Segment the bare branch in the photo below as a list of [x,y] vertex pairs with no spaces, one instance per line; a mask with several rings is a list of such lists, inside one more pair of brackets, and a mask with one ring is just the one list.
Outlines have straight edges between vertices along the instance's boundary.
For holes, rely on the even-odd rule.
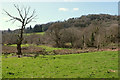
[[14,4],[15,7],[18,11],[21,18],[23,19],[23,17],[21,12],[23,11],[21,10],[20,9],[18,5],[17,6]]
[[23,21],[19,18],[15,17],[11,15],[6,11],[3,9],[3,10],[7,15],[13,19],[15,19],[21,22]]
[[15,19],[11,19],[9,20],[5,21],[8,22],[13,20]]
[[15,20],[12,22],[15,23],[17,21]]
[[27,21],[33,17],[35,13],[35,10],[34,10],[31,16],[27,18],[27,20],[25,21]]
[[[12,19],[8,20],[10,21],[13,21],[13,23],[17,20],[21,22],[22,24],[21,30],[23,28],[25,28],[26,24],[27,24],[31,22],[35,19],[37,15],[35,15],[35,8],[29,17],[28,16],[30,9],[30,7],[25,7],[20,9],[20,7],[19,6],[14,4],[14,6],[17,10],[19,13],[20,18],[16,17],[13,16],[6,11],[4,9],[4,11],[8,16],[12,18]],[[22,10],[23,12],[25,14],[22,14]]]
[[36,15],[32,17],[28,20],[27,20],[25,24],[27,24],[31,22],[31,21],[37,17],[37,15]]
[[26,19],[27,15],[27,9],[26,11],[27,7],[25,7],[24,10],[24,19]]
[[28,8],[26,16],[27,15],[28,15],[30,8],[29,6]]
[[24,19],[26,19],[28,15],[30,8],[29,6],[27,10],[27,7],[24,8],[25,13],[23,14],[25,14]]

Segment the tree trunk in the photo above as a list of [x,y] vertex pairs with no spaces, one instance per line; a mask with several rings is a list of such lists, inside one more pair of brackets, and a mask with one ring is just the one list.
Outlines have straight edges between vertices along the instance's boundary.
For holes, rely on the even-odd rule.
[[86,43],[84,41],[83,45],[83,49],[86,49]]
[[97,50],[99,50],[100,46],[99,44],[97,47]]
[[74,46],[73,41],[71,41],[71,46],[73,49]]
[[22,54],[21,47],[21,46],[23,39],[23,34],[24,26],[22,26],[22,27],[19,38],[18,37],[17,48],[17,52],[18,58],[20,58]]
[[20,58],[22,54],[21,49],[21,43],[17,43],[17,49],[18,53],[17,51],[18,58]]
[[60,44],[59,41],[56,41],[56,46],[60,48]]

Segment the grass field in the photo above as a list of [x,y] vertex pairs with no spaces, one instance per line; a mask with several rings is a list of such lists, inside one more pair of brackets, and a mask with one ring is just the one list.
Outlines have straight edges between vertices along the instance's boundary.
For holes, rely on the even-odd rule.
[[69,48],[57,48],[44,45],[40,45],[36,47],[40,47],[44,49],[48,52],[50,52],[54,50],[58,50],[65,49],[71,49]]
[[27,36],[35,34],[40,35],[44,35],[46,33],[44,32],[38,32],[34,33],[24,33],[24,35],[28,35]]
[[[27,47],[33,44],[22,44],[21,47]],[[7,45],[7,46],[13,46],[16,47],[17,46],[17,44]],[[6,44],[5,44],[6,45]]]
[[7,58],[6,59],[3,55],[2,62],[2,77],[5,78],[114,78],[118,78],[118,52],[116,51],[105,51],[101,52],[97,52],[87,53],[79,54],[61,55],[47,55],[43,57],[41,54],[38,58],[26,57],[19,58],[10,56]]

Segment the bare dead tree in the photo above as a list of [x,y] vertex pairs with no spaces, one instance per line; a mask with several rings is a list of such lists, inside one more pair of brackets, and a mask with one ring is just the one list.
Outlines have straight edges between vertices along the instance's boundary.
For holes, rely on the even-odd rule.
[[22,55],[21,49],[21,45],[23,40],[23,33],[26,25],[33,21],[35,18],[36,20],[36,16],[38,15],[35,15],[35,11],[34,9],[30,15],[30,7],[27,7],[21,8],[17,5],[14,4],[14,6],[16,9],[19,15],[19,17],[16,17],[12,15],[8,12],[5,10],[3,10],[6,14],[8,16],[11,18],[9,21],[13,21],[13,23],[17,21],[19,21],[21,24],[20,34],[18,34],[17,47],[17,52],[18,50],[17,54],[19,58],[21,54]]

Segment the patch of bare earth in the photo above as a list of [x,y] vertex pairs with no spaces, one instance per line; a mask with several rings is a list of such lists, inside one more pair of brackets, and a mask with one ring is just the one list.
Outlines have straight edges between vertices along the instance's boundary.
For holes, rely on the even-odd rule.
[[[45,52],[45,50],[39,47],[31,46],[29,47],[22,47],[22,51],[23,55],[20,57],[33,57],[35,55],[40,54],[44,54]],[[17,48],[12,46],[3,46],[2,51],[3,54],[7,55],[13,53],[17,53]],[[18,56],[14,54],[12,57],[15,57]]]
[[[99,51],[118,51],[118,49],[117,48],[105,49],[106,48],[102,49],[99,49],[99,50],[95,48],[89,48],[85,49],[67,49],[57,50],[53,50],[53,53],[56,55],[72,54],[74,54],[79,53],[77,54],[82,53],[94,52]],[[45,49],[38,47],[32,46],[28,46],[30,47],[22,47],[22,51],[23,55],[20,57],[32,57],[36,55],[36,56],[40,54],[45,55],[45,54],[49,54],[49,53],[45,51]],[[12,46],[3,46],[2,51],[3,54],[6,54],[17,53],[17,48]],[[15,57],[18,55],[14,55],[11,57]]]

